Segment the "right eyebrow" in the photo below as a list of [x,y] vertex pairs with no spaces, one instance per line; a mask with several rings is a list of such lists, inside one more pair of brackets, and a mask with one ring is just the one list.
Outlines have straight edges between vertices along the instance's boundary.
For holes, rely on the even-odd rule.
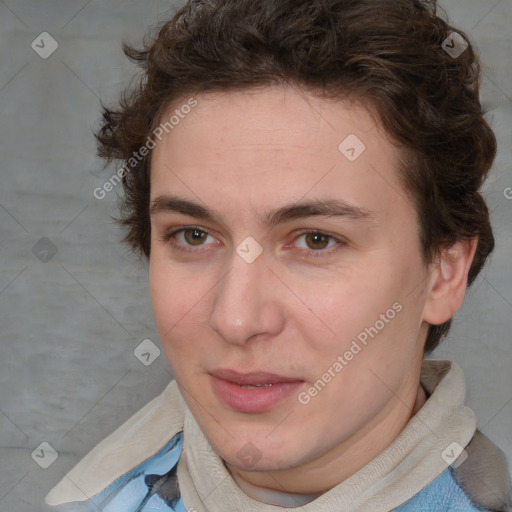
[[150,215],[155,215],[161,213],[179,213],[203,220],[220,222],[220,218],[211,210],[197,203],[171,195],[163,195],[157,197],[151,202],[150,211]]

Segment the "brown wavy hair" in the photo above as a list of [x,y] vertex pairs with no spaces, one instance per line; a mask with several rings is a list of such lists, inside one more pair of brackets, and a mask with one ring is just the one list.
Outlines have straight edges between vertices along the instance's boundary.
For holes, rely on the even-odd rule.
[[[469,272],[468,286],[474,281],[495,245],[487,206],[480,192],[496,154],[496,137],[485,119],[479,99],[480,63],[468,36],[449,25],[433,0],[193,0],[188,2],[151,35],[147,35],[140,50],[123,43],[124,53],[142,68],[137,86],[125,90],[115,108],[102,107],[102,124],[97,132],[98,154],[108,162],[118,160],[125,162],[119,222],[128,230],[123,240],[140,255],[150,256],[149,180],[151,152],[135,164],[130,158],[145,144],[171,103],[205,92],[251,89],[277,84],[292,84],[325,99],[361,98],[373,108],[391,139],[401,149],[402,167],[400,174],[404,189],[417,207],[423,256],[426,263],[434,262],[442,249],[460,241],[479,237],[476,254]],[[469,43],[467,48],[457,59],[450,56],[441,46],[452,32],[457,32]],[[440,325],[430,325],[425,347],[427,353],[433,350],[452,325],[450,320]]]

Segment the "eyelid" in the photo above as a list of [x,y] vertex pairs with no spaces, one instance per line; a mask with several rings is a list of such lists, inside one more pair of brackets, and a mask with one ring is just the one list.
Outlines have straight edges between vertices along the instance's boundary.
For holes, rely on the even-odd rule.
[[162,242],[167,243],[171,243],[176,247],[182,250],[190,252],[197,252],[201,250],[200,248],[206,245],[213,245],[211,244],[204,244],[197,246],[188,246],[171,242],[171,240],[176,235],[182,232],[192,230],[196,230],[216,238],[209,230],[205,228],[200,226],[190,225],[176,227],[165,231],[161,239]]
[[[301,253],[306,253],[304,258],[326,257],[330,256],[342,246],[346,246],[348,242],[344,238],[337,235],[334,235],[319,229],[304,229],[297,234],[293,239],[292,244],[293,244],[302,236],[310,234],[317,234],[327,238],[331,241],[337,242],[332,246],[328,248],[324,249],[315,250],[311,249],[299,249]],[[289,244],[285,247],[289,247],[291,244]]]

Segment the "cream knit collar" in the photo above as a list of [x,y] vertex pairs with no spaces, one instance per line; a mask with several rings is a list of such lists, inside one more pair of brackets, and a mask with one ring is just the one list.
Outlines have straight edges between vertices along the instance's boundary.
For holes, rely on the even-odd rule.
[[[51,505],[87,500],[161,449],[177,432],[184,431],[183,453],[178,464],[178,478],[184,503],[196,512],[219,512],[249,510],[253,512],[280,512],[283,508],[265,504],[250,498],[238,487],[221,460],[211,448],[180,394],[176,384],[172,382],[164,391],[97,446],[73,468],[47,496],[46,502]],[[465,386],[462,371],[456,364],[445,361],[423,361],[421,383],[431,396],[398,437],[389,447],[353,476],[311,502],[295,509],[302,512],[350,511],[355,512],[387,512],[408,500],[443,472],[449,466],[442,456],[445,449],[455,441],[464,448],[469,442],[477,429],[473,412],[464,405]]]

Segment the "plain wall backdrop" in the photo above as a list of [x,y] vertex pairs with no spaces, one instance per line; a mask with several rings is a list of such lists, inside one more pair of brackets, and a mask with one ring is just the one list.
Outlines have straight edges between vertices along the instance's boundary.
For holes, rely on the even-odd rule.
[[[116,214],[116,198],[120,185],[99,200],[92,192],[103,185],[116,170],[113,166],[106,169],[97,157],[93,131],[99,124],[100,98],[108,104],[116,100],[121,89],[128,85],[136,69],[121,53],[121,40],[139,44],[147,30],[170,16],[183,2],[100,0],[0,0],[0,473],[0,511],[41,511],[45,494],[90,449],[163,389],[172,376],[163,354],[146,367],[133,353],[143,340],[159,341],[152,315],[145,264],[139,262],[119,243],[122,233],[110,217]],[[485,187],[485,196],[491,209],[497,245],[488,266],[467,294],[466,303],[456,316],[450,336],[431,357],[456,361],[466,373],[468,405],[475,411],[479,428],[512,458],[512,264],[512,9],[512,0],[443,0],[451,21],[469,34],[483,59],[482,101],[493,109],[488,115],[499,139],[499,150],[492,175]]]

